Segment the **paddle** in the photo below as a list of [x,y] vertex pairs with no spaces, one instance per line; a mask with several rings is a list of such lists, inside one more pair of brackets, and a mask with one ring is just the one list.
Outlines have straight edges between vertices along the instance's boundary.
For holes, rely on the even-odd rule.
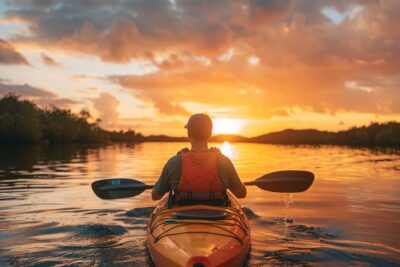
[[260,188],[271,192],[290,193],[296,193],[306,191],[312,184],[314,180],[314,173],[306,171],[286,170],[287,171],[278,171],[269,173],[251,182],[245,182],[244,185],[249,186],[254,185]]
[[[280,171],[269,173],[253,181],[243,183],[247,186],[252,186],[254,185],[264,190],[273,192],[290,193],[296,193],[305,191],[312,185],[314,178],[314,174],[307,171],[302,171],[289,170],[285,171]],[[149,185],[133,179],[119,178],[115,178],[113,179],[108,179],[96,181],[92,183],[92,189],[99,198],[104,199],[116,199],[137,196],[147,189],[151,189],[155,186]]]
[[104,199],[111,199],[126,198],[136,196],[140,194],[147,189],[153,188],[153,185],[147,185],[139,181],[133,179],[119,178],[115,178],[111,179],[107,179],[96,181],[92,183],[92,189],[99,198]]

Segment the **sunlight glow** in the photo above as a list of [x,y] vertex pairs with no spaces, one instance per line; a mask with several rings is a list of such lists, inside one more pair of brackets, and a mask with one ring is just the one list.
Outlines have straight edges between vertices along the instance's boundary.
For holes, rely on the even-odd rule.
[[220,118],[216,118],[218,119],[213,119],[213,133],[216,134],[239,134],[241,131],[243,127],[243,121],[238,119]]
[[257,65],[260,61],[260,59],[259,58],[255,56],[250,56],[252,57],[248,58],[248,63],[252,65]]
[[220,151],[221,149],[222,154],[223,154],[229,158],[232,158],[233,156],[233,148],[231,144],[229,142],[225,141],[222,145],[219,146]]

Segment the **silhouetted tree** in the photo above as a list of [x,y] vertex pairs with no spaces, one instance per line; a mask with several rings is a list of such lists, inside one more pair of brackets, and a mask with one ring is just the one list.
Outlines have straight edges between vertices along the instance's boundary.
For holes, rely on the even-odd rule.
[[[41,141],[46,141],[52,143],[93,143],[108,142],[113,133],[104,130],[99,127],[100,119],[97,119],[95,123],[90,123],[87,121],[91,116],[88,110],[82,110],[78,115],[74,114],[69,110],[61,109],[53,106],[49,109],[41,110],[32,102],[27,100],[22,100],[14,94],[9,94],[0,99],[0,142],[5,143],[24,143],[28,142],[35,143]],[[133,129],[117,137],[118,141],[126,141],[133,142],[142,141],[144,137],[137,135]]]
[[13,143],[18,142],[26,142],[31,143],[38,142],[42,136],[42,127],[40,119],[41,111],[31,102],[26,100],[22,100],[14,94],[9,94],[0,99],[0,140],[3,142]]

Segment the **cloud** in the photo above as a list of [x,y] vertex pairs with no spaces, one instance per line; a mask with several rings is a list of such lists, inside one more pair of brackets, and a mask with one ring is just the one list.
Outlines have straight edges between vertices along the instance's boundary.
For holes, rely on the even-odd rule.
[[[391,27],[393,31],[387,31],[388,27],[398,24],[398,11],[400,7],[398,1],[382,1],[382,5],[374,1],[313,1],[301,0],[293,2],[286,0],[252,0],[240,2],[230,1],[174,1],[163,0],[141,1],[121,1],[117,3],[110,1],[47,1],[41,2],[32,1],[15,1],[16,9],[6,12],[4,20],[17,20],[27,24],[31,34],[27,37],[14,39],[19,42],[29,42],[54,48],[97,56],[105,61],[120,62],[128,62],[134,59],[153,59],[160,55],[164,56],[170,54],[216,58],[231,48],[238,52],[255,54],[266,59],[265,64],[282,66],[286,64],[286,56],[292,56],[306,64],[323,64],[332,57],[370,62],[382,60],[387,63],[399,61],[398,45],[399,27]],[[357,7],[358,12],[350,18],[346,17],[339,25],[332,25],[331,20],[322,13],[327,6],[346,14]],[[99,8],[95,13],[92,8]]]
[[104,92],[100,94],[98,98],[95,98],[91,99],[92,102],[99,115],[99,117],[101,121],[100,125],[107,128],[113,128],[117,127],[119,120],[119,114],[117,109],[118,109],[120,103],[117,98],[110,94],[105,92]]
[[48,90],[31,86],[28,84],[20,85],[16,84],[6,83],[2,80],[0,80],[0,98],[7,94],[12,93],[22,97],[23,98],[31,100],[41,107],[44,108],[48,108],[54,105],[55,106],[68,109],[75,106],[75,105],[79,104],[79,101],[75,101],[68,98],[62,98],[52,92]]
[[269,0],[250,0],[250,13],[251,17],[255,22],[260,23],[267,23],[276,18],[280,18],[287,13],[291,4],[291,0],[277,0],[273,1]]
[[30,97],[45,97],[49,98],[56,97],[56,95],[50,91],[44,89],[33,87],[27,84],[21,85],[12,84],[0,83],[0,95],[4,95],[10,93],[16,93],[14,94]]
[[13,64],[18,64],[29,65],[28,61],[17,51],[14,48],[10,43],[4,40],[0,39],[0,64],[4,64],[8,65]]
[[64,98],[56,97],[58,98],[51,97],[47,97],[49,98],[39,98],[34,100],[35,103],[42,107],[48,108],[52,106],[56,106],[57,107],[66,109],[70,109],[80,103],[82,102],[78,101],[72,100],[68,98]]
[[43,63],[44,63],[48,66],[53,67],[57,67],[61,65],[58,63],[53,59],[49,56],[43,53],[42,54],[42,59]]
[[[206,56],[216,56],[228,48],[233,43],[247,35],[246,30],[253,16],[257,18],[271,16],[271,20],[279,17],[287,5],[285,1],[267,1],[275,3],[266,5],[263,1],[252,1],[247,11],[242,8],[243,4],[225,0],[221,1],[178,1],[174,3],[168,0],[136,1],[121,1],[117,4],[111,1],[61,1],[46,2],[46,9],[32,1],[16,1],[16,9],[6,12],[4,20],[24,22],[28,27],[31,35],[18,41],[28,42],[50,46],[66,50],[98,56],[105,61],[124,62],[139,58],[144,59],[157,55],[171,52],[196,54]],[[99,8],[99,12],[92,12],[93,8]]]
[[[294,107],[321,113],[328,113],[332,114],[339,111],[356,112],[370,112],[386,114],[397,112],[399,104],[397,94],[395,89],[400,83],[386,84],[381,81],[364,76],[353,70],[351,64],[346,64],[338,69],[337,64],[321,69],[300,67],[296,61],[292,62],[296,67],[290,70],[256,67],[248,63],[246,58],[234,57],[230,62],[214,62],[209,66],[187,68],[178,72],[165,70],[161,73],[153,73],[144,75],[116,76],[109,78],[123,87],[133,90],[143,100],[152,101],[159,110],[163,113],[169,114],[169,105],[180,105],[178,103],[193,102],[218,105],[228,107],[235,107],[239,116],[255,116],[260,117],[281,116],[287,114],[287,108]],[[344,81],[351,80],[357,77],[371,89],[371,91],[357,90],[345,86]],[[186,112],[175,112],[175,114],[186,115]]]
[[[289,1],[256,0],[240,1],[183,1],[156,0],[134,1],[80,1],[76,0],[40,1],[18,1],[13,1],[15,8],[5,13],[4,20],[17,21],[27,26],[30,34],[23,37],[15,35],[12,39],[13,43],[33,45],[97,57],[106,62],[127,63],[138,59],[145,60],[154,65],[158,71],[142,75],[111,76],[109,80],[121,86],[165,114],[185,116],[194,110],[188,103],[194,102],[202,106],[219,105],[230,111],[230,115],[264,118],[276,116],[290,116],[291,111],[300,109],[309,112],[333,114],[344,112],[384,114],[398,114],[400,107],[399,88],[400,82],[400,2],[395,0],[377,1],[342,0],[336,1],[331,0],[311,1],[307,0]],[[94,102],[110,101],[112,117],[104,119],[111,125],[118,120],[117,109],[119,102],[110,95],[103,96]],[[333,20],[323,12],[327,8],[334,11],[333,16],[339,16],[339,20]],[[249,58],[257,58],[258,64],[249,64]],[[92,77],[76,76],[77,79]],[[229,57],[222,56],[229,52]]]
[[70,79],[76,82],[79,82],[92,79],[100,79],[103,77],[98,76],[95,74],[77,74],[70,76]]

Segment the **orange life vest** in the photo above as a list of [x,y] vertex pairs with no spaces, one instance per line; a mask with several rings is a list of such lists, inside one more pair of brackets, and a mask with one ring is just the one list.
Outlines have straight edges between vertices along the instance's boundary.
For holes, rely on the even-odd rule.
[[181,151],[182,171],[181,177],[175,193],[176,200],[190,199],[197,200],[223,199],[225,198],[226,190],[218,175],[217,161],[220,153],[219,150],[208,150],[210,151],[201,152]]

